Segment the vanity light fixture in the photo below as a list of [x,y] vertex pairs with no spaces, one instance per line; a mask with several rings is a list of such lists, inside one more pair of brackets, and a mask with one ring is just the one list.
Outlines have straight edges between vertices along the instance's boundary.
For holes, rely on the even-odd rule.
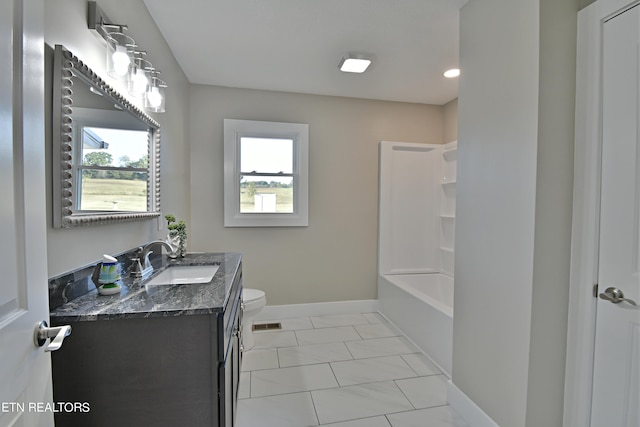
[[454,78],[459,76],[460,74],[460,69],[455,68],[447,70],[443,73],[444,77],[449,78]]
[[[157,77],[159,73],[148,60],[142,58],[145,52],[137,50],[137,46],[133,38],[123,32],[129,28],[126,24],[116,24],[112,23],[95,1],[88,1],[88,28],[94,31],[105,40],[107,53],[107,74],[114,79],[126,82],[130,94],[137,97],[144,97],[145,106],[152,112],[164,112],[164,90],[167,86],[165,82],[156,79],[163,84],[154,83],[153,76]],[[149,94],[153,102],[149,101]]]
[[349,53],[342,58],[338,66],[338,67],[342,72],[355,73],[363,73],[369,68],[373,61],[373,56],[368,54],[358,53]]

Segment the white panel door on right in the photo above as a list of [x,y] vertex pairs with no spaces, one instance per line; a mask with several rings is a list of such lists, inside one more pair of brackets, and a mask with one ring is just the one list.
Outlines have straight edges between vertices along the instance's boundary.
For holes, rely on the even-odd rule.
[[603,28],[603,118],[600,239],[598,274],[598,294],[591,427],[640,427],[640,305],[640,275],[640,146],[639,142],[640,62],[640,7],[635,7],[608,20]]

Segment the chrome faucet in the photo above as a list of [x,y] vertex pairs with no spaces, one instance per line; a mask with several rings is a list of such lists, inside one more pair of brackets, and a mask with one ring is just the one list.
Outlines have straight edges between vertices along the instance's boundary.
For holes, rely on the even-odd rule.
[[153,271],[153,267],[149,259],[150,254],[154,252],[151,249],[152,246],[158,244],[163,246],[166,250],[170,258],[176,258],[177,256],[175,249],[172,245],[165,241],[157,240],[146,244],[146,245],[139,247],[137,256],[131,259],[134,263],[131,275],[138,278],[148,277]]

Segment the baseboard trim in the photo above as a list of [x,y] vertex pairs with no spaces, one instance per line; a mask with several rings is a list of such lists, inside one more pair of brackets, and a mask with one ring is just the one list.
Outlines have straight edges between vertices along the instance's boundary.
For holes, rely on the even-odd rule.
[[331,302],[313,303],[265,306],[263,310],[257,314],[254,320],[267,320],[274,319],[329,315],[340,314],[361,313],[378,312],[378,300],[356,300],[354,301],[341,301]]
[[499,425],[493,420],[474,402],[451,381],[448,381],[447,394],[448,402],[452,409],[472,427],[499,427]]

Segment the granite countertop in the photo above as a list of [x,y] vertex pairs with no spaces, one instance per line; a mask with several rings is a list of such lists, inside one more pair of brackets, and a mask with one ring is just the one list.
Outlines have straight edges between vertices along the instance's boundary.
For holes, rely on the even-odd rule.
[[[122,291],[118,294],[107,296],[100,295],[94,290],[61,306],[50,312],[51,322],[56,324],[72,321],[89,321],[131,318],[164,317],[222,312],[227,302],[235,278],[240,266],[242,254],[238,253],[189,253],[183,258],[165,261],[162,267],[155,270],[152,276],[144,280],[124,277],[121,282]],[[211,282],[203,284],[168,285],[145,287],[145,283],[165,269],[174,266],[209,265],[220,265]]]

